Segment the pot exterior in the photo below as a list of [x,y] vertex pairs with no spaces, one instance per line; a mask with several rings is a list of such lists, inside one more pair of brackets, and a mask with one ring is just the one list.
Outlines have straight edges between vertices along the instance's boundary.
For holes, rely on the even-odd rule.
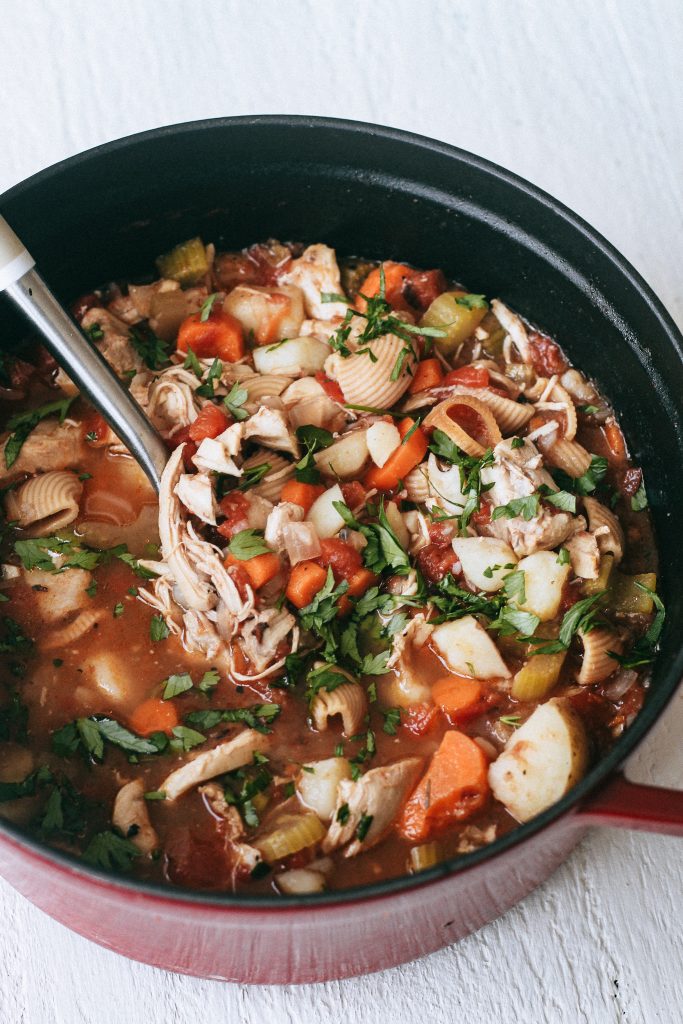
[[578,815],[567,814],[526,841],[472,867],[429,884],[382,897],[280,909],[209,905],[166,898],[163,894],[131,890],[56,863],[4,835],[0,840],[0,873],[33,904],[73,930],[107,948],[156,967],[210,979],[259,984],[314,983],[370,973],[401,964],[449,945],[503,914],[549,876],[567,856],[586,831]]

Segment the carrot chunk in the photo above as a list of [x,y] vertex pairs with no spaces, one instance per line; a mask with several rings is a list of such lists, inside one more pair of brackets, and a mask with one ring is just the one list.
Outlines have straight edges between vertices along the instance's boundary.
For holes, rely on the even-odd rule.
[[[414,272],[411,268],[406,265],[386,260],[381,266],[384,273],[385,299],[394,309],[408,311],[412,308],[404,297],[403,292],[406,281],[410,279]],[[380,267],[375,267],[367,276],[360,287],[358,296],[356,300],[356,308],[361,312],[365,312],[367,308],[367,299],[375,297],[379,294],[381,286]]]
[[361,597],[364,593],[378,582],[378,578],[375,574],[365,567],[360,567],[348,580],[348,589],[339,599],[338,605],[339,609],[338,615],[342,617],[350,613],[352,609],[352,604],[349,597]]
[[267,552],[242,561],[229,553],[225,563],[228,566],[235,566],[241,569],[246,573],[253,588],[257,590],[275,577],[279,573],[281,565],[279,557],[274,552]]
[[422,842],[442,833],[456,822],[465,821],[484,806],[489,795],[488,774],[488,761],[481,747],[466,735],[456,730],[449,730],[444,736],[439,747],[433,756],[427,771],[406,803],[398,823],[398,829],[401,835],[409,840]]
[[444,375],[439,360],[435,358],[428,358],[418,362],[412,381],[409,388],[409,393],[413,394],[432,387],[439,385],[443,380]]
[[482,684],[473,678],[452,674],[438,680],[432,685],[431,694],[434,703],[438,706],[455,722],[463,721],[479,713],[484,707]]
[[165,701],[159,698],[149,698],[136,708],[129,720],[130,729],[138,735],[147,736],[155,732],[162,732],[169,733],[180,723],[174,703],[170,701]]
[[214,438],[218,436],[228,427],[230,420],[226,413],[218,406],[208,403],[200,411],[196,418],[188,427],[188,435],[191,440],[198,443],[207,438]]
[[415,427],[414,421],[408,417],[399,422],[399,432],[403,442],[390,456],[382,467],[373,466],[365,476],[364,483],[367,488],[375,488],[382,491],[391,491],[396,489],[403,478],[422,461],[427,451],[428,445],[427,436],[420,427]]
[[488,370],[484,367],[464,366],[447,373],[442,382],[444,386],[449,385],[458,385],[475,388],[485,388],[489,385],[490,377]]
[[305,513],[307,513],[315,501],[326,488],[322,485],[300,482],[294,479],[287,482],[283,488],[280,497],[280,501],[285,501],[299,505],[303,508]]
[[309,604],[315,595],[324,586],[327,576],[327,570],[313,561],[303,561],[293,567],[286,589],[286,598],[298,608],[302,608]]
[[215,305],[207,319],[202,320],[199,312],[187,317],[180,326],[177,342],[177,351],[183,353],[191,349],[198,358],[217,358],[229,362],[236,362],[244,356],[245,347],[242,327],[238,319],[227,311]]

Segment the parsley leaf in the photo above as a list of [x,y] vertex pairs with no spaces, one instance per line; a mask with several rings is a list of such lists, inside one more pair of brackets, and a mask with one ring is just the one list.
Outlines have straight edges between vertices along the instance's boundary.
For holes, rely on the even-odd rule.
[[88,863],[107,870],[113,870],[126,871],[131,869],[134,860],[141,855],[141,851],[130,841],[111,831],[106,831],[94,835],[83,854],[82,859]]
[[356,829],[356,838],[360,843],[365,839],[372,824],[373,819],[373,815],[362,814]]
[[382,714],[384,717],[383,731],[389,735],[396,735],[397,728],[400,724],[401,713],[401,709],[397,707],[393,708],[382,709]]
[[223,399],[223,403],[230,414],[236,421],[242,421],[248,418],[248,414],[247,410],[243,408],[248,399],[248,391],[242,387],[235,380],[229,392]]
[[255,529],[248,529],[237,532],[232,538],[228,546],[228,550],[236,559],[245,561],[260,555],[270,553],[270,549],[264,542],[262,532]]
[[631,498],[631,507],[633,511],[638,512],[648,508],[648,500],[645,488],[642,480],[635,494]]
[[526,521],[530,521],[538,514],[539,506],[539,496],[536,494],[526,496],[514,499],[505,505],[495,507],[492,512],[491,517],[493,521],[503,518],[514,518],[520,516]]
[[205,323],[210,317],[214,303],[218,297],[218,293],[212,293],[204,300],[200,307],[200,315],[199,319],[201,323]]
[[218,671],[215,669],[208,669],[203,675],[200,681],[197,685],[197,689],[204,693],[208,694],[218,685],[220,678]]
[[150,623],[150,631],[151,641],[158,642],[165,639],[169,636],[170,631],[162,615],[158,614],[152,616]]
[[145,330],[137,326],[130,326],[129,331],[129,338],[132,346],[148,368],[152,370],[159,370],[170,364],[170,344],[158,337],[149,329]]
[[549,654],[560,653],[568,649],[573,637],[578,630],[590,628],[595,614],[595,607],[598,601],[605,595],[606,591],[602,591],[581,600],[571,607],[563,616],[558,639],[547,643],[543,643],[534,650],[533,654]]
[[185,726],[180,725],[174,727],[172,731],[173,736],[169,744],[171,748],[177,752],[186,752],[203,743],[207,739],[204,735],[196,731]]
[[314,454],[332,445],[334,439],[332,434],[323,428],[307,425],[297,427],[296,434],[298,440],[305,450],[305,454],[296,465],[295,476],[299,482],[312,483],[319,483],[320,475],[316,467]]
[[281,712],[281,706],[276,703],[266,703],[231,709],[205,709],[192,712],[185,717],[185,721],[202,729],[209,730],[221,723],[227,722],[232,723],[240,722],[257,731],[266,734],[271,732],[270,726],[274,720]]
[[201,381],[204,371],[202,366],[193,349],[189,346],[188,346],[186,358],[183,363],[183,368],[192,370],[197,378]]
[[466,295],[456,296],[454,298],[455,303],[469,310],[478,309],[488,309],[488,304],[483,295],[471,294],[464,294]]
[[210,398],[214,398],[215,388],[215,383],[221,379],[223,368],[222,363],[219,359],[215,358],[210,367],[206,378],[201,385],[197,388],[195,393],[200,396]]
[[310,704],[320,689],[330,692],[340,686],[349,682],[348,677],[337,670],[335,665],[325,664],[309,672],[307,679],[306,697]]
[[181,674],[172,674],[165,680],[165,684],[162,696],[162,700],[169,700],[193,688],[191,676],[187,673]]

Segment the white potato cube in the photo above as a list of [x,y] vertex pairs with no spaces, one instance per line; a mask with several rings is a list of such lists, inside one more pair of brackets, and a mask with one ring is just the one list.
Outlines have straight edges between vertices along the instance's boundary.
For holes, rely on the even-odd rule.
[[319,452],[314,456],[316,465],[319,470],[329,476],[336,478],[351,479],[360,475],[368,459],[368,447],[366,439],[367,431],[363,430],[357,430],[343,436],[327,448]]
[[501,678],[509,678],[511,673],[501,656],[495,643],[491,637],[473,616],[466,616],[460,619],[438,625],[434,629],[431,636],[432,643],[445,662],[449,669],[455,673],[480,679]]
[[309,511],[308,519],[313,525],[320,539],[334,537],[345,525],[342,517],[334,506],[334,502],[345,502],[340,486],[334,485],[318,497]]
[[588,742],[582,721],[566,702],[559,699],[553,699],[536,708],[530,717],[510,738],[504,750],[489,768],[489,780],[493,794],[517,820],[524,822],[540,813],[564,796],[584,775],[588,764]]
[[289,376],[309,375],[321,370],[330,352],[330,347],[318,339],[311,337],[300,337],[269,345],[263,345],[254,349],[252,353],[256,370],[263,374],[281,374]]
[[559,564],[557,553],[550,551],[539,551],[522,559],[518,564],[517,569],[524,572],[525,582],[525,601],[517,605],[520,609],[535,614],[542,622],[554,619],[558,614],[562,598],[562,591],[571,569],[570,564]]
[[332,818],[337,802],[337,792],[339,784],[342,780],[351,778],[351,769],[348,760],[342,757],[334,757],[305,764],[296,782],[296,789],[299,800],[307,808],[315,812],[321,820],[329,822]]
[[502,588],[506,576],[516,568],[517,560],[511,547],[504,541],[491,537],[455,537],[452,542],[453,548],[462,566],[463,571],[469,584],[479,590],[486,592],[495,592]]
[[388,459],[401,444],[401,439],[399,431],[393,423],[377,422],[370,426],[367,433],[367,440],[370,456],[377,467],[383,467]]

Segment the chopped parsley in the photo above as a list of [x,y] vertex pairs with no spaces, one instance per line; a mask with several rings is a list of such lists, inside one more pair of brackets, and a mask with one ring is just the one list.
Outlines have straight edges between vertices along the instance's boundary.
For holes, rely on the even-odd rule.
[[243,561],[249,560],[260,555],[270,553],[270,549],[264,542],[262,532],[255,529],[247,529],[238,532],[232,538],[228,546],[229,553],[237,559]]
[[193,683],[191,677],[187,672],[182,674],[171,674],[164,682],[164,688],[162,696],[162,700],[169,700],[193,688]]
[[218,293],[212,293],[203,301],[200,307],[200,312],[199,319],[201,323],[207,322],[211,314],[213,306],[218,297]]
[[641,482],[636,492],[631,498],[631,507],[633,511],[638,512],[642,511],[648,507],[648,500],[644,484],[641,479]]
[[202,729],[209,730],[222,723],[242,723],[259,732],[266,734],[270,733],[272,724],[281,711],[280,705],[275,703],[264,703],[250,706],[230,709],[205,709],[192,712],[185,717],[185,721]]
[[150,636],[152,641],[157,642],[165,639],[169,636],[170,631],[163,616],[159,614],[152,615],[150,622]]
[[297,438],[305,453],[296,465],[295,474],[296,479],[300,482],[316,484],[320,481],[320,474],[316,467],[314,456],[317,452],[329,447],[333,442],[333,435],[323,428],[307,425],[297,427],[296,434]]
[[362,814],[356,829],[356,839],[360,842],[364,841],[368,833],[373,821],[373,815]]
[[141,851],[129,840],[122,837],[113,831],[106,831],[95,834],[83,854],[82,859],[86,862],[97,867],[109,870],[127,871],[131,869],[133,861],[141,855]]
[[400,724],[401,714],[401,709],[397,707],[391,708],[382,709],[382,714],[384,717],[383,731],[389,735],[396,735],[397,728]]
[[203,382],[196,390],[197,395],[208,398],[213,398],[215,393],[215,386],[216,382],[220,382],[223,370],[222,362],[216,358],[213,361],[208,371],[206,378]]
[[235,421],[242,421],[248,418],[249,414],[244,406],[248,399],[248,391],[236,381],[233,384],[229,392],[223,399],[223,403],[226,409]]
[[132,347],[148,368],[152,370],[160,370],[170,364],[170,344],[155,335],[150,328],[144,329],[138,326],[131,326],[129,330],[129,337]]

